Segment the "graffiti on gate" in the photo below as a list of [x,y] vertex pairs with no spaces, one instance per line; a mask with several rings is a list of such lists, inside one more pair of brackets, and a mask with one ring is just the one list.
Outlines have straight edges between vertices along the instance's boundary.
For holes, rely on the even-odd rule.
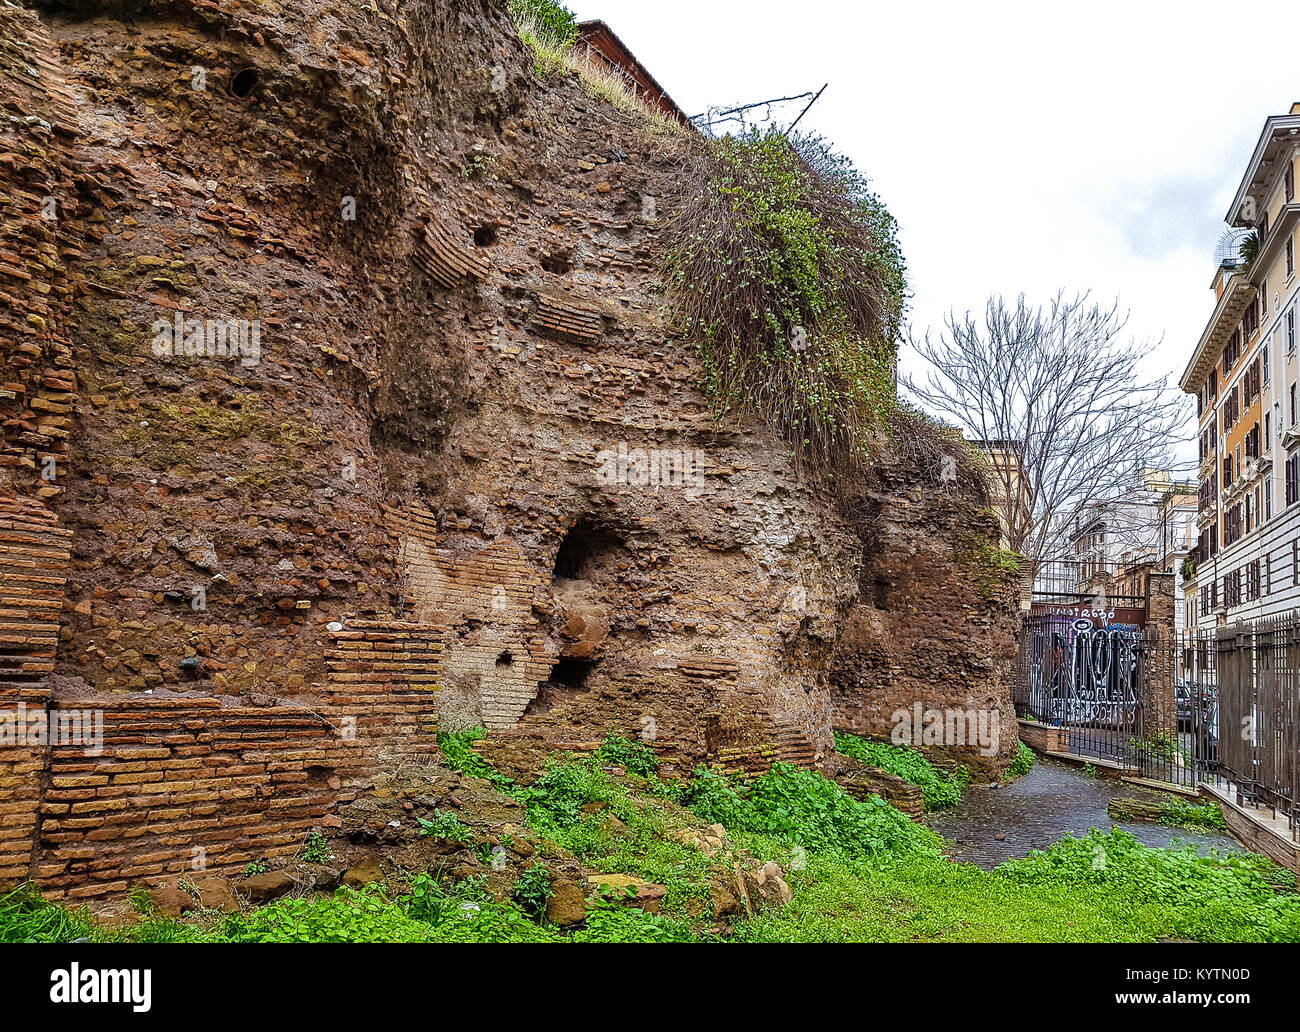
[[1042,622],[1026,644],[1030,650],[1029,675],[1029,702],[1031,711],[1063,724],[1126,726],[1135,722],[1140,696],[1139,680],[1142,632],[1132,624],[1108,624],[1099,626],[1089,619],[1052,618]]

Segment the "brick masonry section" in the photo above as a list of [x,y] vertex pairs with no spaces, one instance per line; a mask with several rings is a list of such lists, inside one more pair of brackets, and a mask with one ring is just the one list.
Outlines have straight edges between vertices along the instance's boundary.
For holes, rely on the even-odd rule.
[[133,882],[203,870],[232,871],[255,858],[291,855],[337,797],[329,784],[337,754],[336,739],[319,716],[291,707],[222,709],[216,699],[187,702],[87,699],[78,705],[104,712],[104,755],[92,758],[78,748],[55,747],[49,764],[49,783],[41,803],[40,851],[34,872],[41,887],[75,897],[123,891]]
[[[50,683],[58,641],[60,612],[69,560],[71,532],[58,526],[43,504],[34,500],[0,499],[0,881],[26,877],[31,863],[40,810],[40,794],[49,757],[46,740],[32,742],[24,720],[19,728],[19,715],[42,717],[51,707],[52,689]],[[3,722],[6,716],[13,718],[6,728]]]
[[879,497],[878,537],[866,550],[858,597],[839,636],[833,661],[832,694],[835,727],[881,739],[890,738],[901,714],[913,713],[915,707],[983,716],[986,728],[998,730],[991,756],[971,743],[938,745],[935,751],[976,769],[998,769],[1016,755],[1018,724],[1007,690],[1016,647],[1015,576],[992,565],[986,542],[993,533],[992,513],[975,511],[961,498],[919,489],[897,491]]

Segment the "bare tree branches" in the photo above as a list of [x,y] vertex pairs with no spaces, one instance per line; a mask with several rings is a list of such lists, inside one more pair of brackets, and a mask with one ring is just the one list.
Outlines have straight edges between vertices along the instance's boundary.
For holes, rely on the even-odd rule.
[[1120,342],[1127,320],[1115,302],[1108,307],[1091,301],[1087,292],[1069,298],[1061,291],[1046,307],[1030,308],[1021,294],[1012,308],[999,296],[990,297],[982,319],[950,313],[938,338],[911,339],[911,345],[929,366],[923,381],[905,375],[901,385],[925,408],[963,429],[995,457],[990,472],[995,502],[1001,509],[1011,547],[1039,563],[1064,557],[1075,515],[1086,502],[1117,496],[1132,488],[1143,470],[1176,470],[1176,447],[1186,435],[1185,398],[1169,389],[1168,378],[1147,379],[1139,367],[1155,346]]

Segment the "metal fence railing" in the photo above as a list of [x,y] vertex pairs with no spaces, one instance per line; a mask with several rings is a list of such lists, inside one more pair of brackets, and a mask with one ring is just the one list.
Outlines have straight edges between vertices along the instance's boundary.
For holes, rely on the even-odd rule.
[[1276,617],[1164,638],[1157,631],[1058,616],[1029,616],[1024,621],[1013,681],[1013,699],[1018,715],[1065,730],[1070,754],[1110,761],[1142,777],[1191,788],[1206,781],[1234,793],[1238,802],[1270,809],[1287,822],[1293,839],[1300,842],[1300,615],[1299,611]]
[[1239,801],[1266,807],[1287,820],[1293,836],[1300,837],[1300,762],[1300,726],[1297,697],[1300,686],[1300,614],[1291,613],[1254,622],[1220,628],[1215,632],[1220,686],[1219,725],[1219,774],[1234,787]]

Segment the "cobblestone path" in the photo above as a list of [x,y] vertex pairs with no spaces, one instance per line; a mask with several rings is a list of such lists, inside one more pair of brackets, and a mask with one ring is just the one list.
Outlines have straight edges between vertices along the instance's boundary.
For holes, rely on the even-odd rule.
[[1116,822],[1107,815],[1107,804],[1115,795],[1133,795],[1139,790],[1121,783],[1087,776],[1077,767],[1039,756],[1029,774],[1006,787],[990,788],[988,782],[972,783],[958,808],[927,816],[926,825],[953,842],[952,855],[956,859],[988,868],[1058,841],[1067,833],[1080,837],[1093,827],[1108,831],[1114,825],[1132,833],[1139,841],[1151,846],[1165,846],[1176,839],[1194,842],[1202,852],[1211,847],[1244,852],[1244,848],[1229,836],[1149,823]]

